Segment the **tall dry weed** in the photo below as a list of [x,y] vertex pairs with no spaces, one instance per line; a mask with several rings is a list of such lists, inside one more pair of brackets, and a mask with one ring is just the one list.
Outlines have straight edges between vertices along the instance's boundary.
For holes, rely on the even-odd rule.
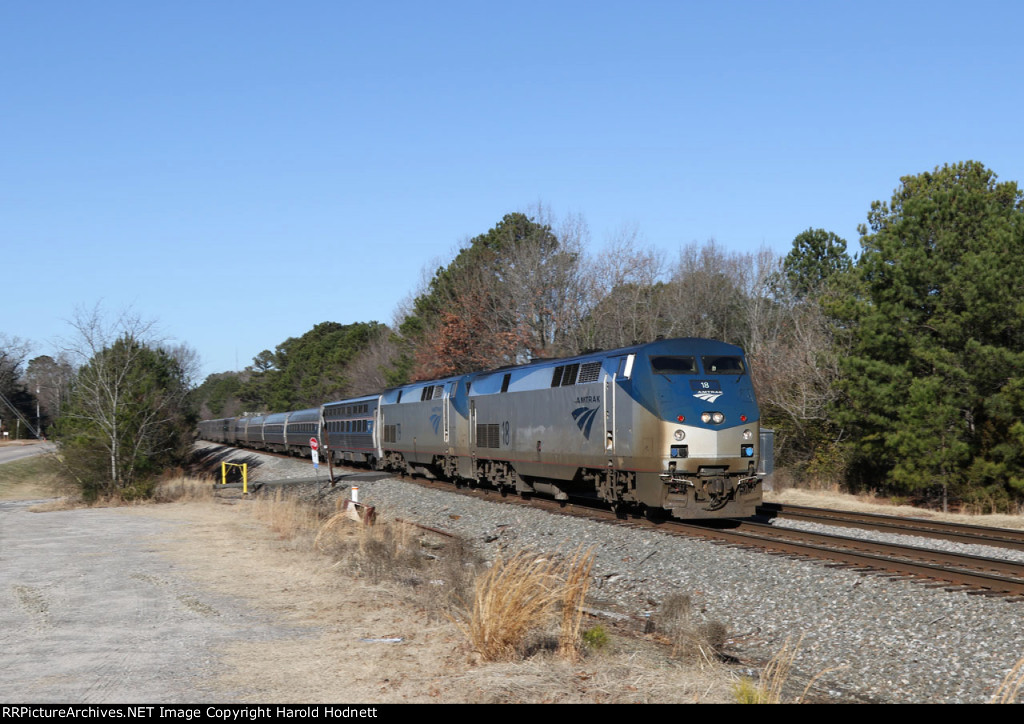
[[320,522],[318,513],[314,508],[292,497],[285,497],[279,488],[272,496],[265,496],[257,498],[250,507],[253,516],[266,524],[283,539],[292,539],[307,535],[313,535],[319,527]]
[[1018,702],[1021,691],[1024,687],[1024,657],[1022,657],[1009,672],[999,686],[989,703],[1000,704],[1010,704]]
[[762,699],[761,703],[777,704],[782,702],[783,689],[788,679],[803,639],[802,635],[794,645],[788,636],[781,648],[768,663],[761,674],[758,686]]
[[373,527],[352,520],[346,512],[339,512],[322,524],[313,544],[318,550],[337,559],[347,572],[381,581],[387,580],[418,589],[429,615],[441,619],[447,618],[470,597],[474,580],[483,563],[470,546],[460,539],[442,537],[400,521],[379,521]]
[[528,635],[540,624],[548,621],[561,595],[557,574],[559,565],[556,559],[521,551],[510,558],[496,557],[491,566],[477,578],[468,622],[464,623],[464,630],[473,648],[487,661],[505,661],[514,659],[519,655]]
[[671,647],[671,657],[696,662],[702,665],[716,663],[724,649],[728,633],[726,626],[719,621],[696,621],[693,612],[693,605],[689,596],[679,593],[668,595],[661,604],[651,623],[650,631],[663,636]]
[[477,577],[467,618],[459,623],[473,648],[487,661],[508,661],[519,657],[524,651],[529,636],[550,626],[556,613],[560,613],[558,624],[558,652],[570,661],[578,659],[581,648],[580,625],[594,557],[593,553],[578,550],[567,559],[521,551],[509,558],[498,556],[489,568]]
[[562,564],[565,571],[561,597],[561,615],[558,651],[560,656],[570,661],[575,661],[580,658],[582,647],[580,629],[584,612],[584,606],[586,595],[589,589],[591,573],[596,557],[592,549],[585,551],[579,548]]
[[205,502],[213,499],[212,484],[208,481],[181,474],[160,480],[154,488],[153,498],[154,502],[162,503],[177,502]]
[[[791,676],[793,665],[798,654],[804,636],[802,636],[793,644],[791,637],[787,637],[779,651],[775,654],[762,671],[756,683],[745,677],[733,686],[733,692],[737,703],[772,704],[783,703],[783,691]],[[846,664],[835,667],[828,668],[817,673],[809,680],[801,694],[793,699],[792,703],[803,703],[815,682],[826,674],[846,668]]]

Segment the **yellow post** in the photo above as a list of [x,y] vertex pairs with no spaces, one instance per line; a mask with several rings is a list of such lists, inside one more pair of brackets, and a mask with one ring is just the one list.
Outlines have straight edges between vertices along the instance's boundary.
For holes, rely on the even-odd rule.
[[247,494],[247,464],[243,463],[243,464],[230,463],[222,462],[222,484],[226,484],[226,466],[240,467],[242,469],[243,483],[243,494]]

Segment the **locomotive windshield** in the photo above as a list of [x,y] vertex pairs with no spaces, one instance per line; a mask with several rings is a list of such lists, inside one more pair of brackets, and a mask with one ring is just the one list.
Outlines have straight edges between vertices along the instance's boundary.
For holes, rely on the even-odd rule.
[[739,375],[744,374],[745,370],[743,358],[734,356],[704,356],[702,360],[705,372],[705,374],[714,374]]
[[694,357],[690,356],[653,356],[650,359],[653,372],[657,374],[669,375],[682,374],[695,374],[697,371],[696,361]]

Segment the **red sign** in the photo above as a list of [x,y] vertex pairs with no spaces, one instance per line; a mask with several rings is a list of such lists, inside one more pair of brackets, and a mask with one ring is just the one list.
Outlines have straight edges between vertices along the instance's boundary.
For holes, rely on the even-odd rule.
[[314,451],[318,450],[318,442],[316,438],[315,437],[311,437],[309,443],[309,445],[312,451]]

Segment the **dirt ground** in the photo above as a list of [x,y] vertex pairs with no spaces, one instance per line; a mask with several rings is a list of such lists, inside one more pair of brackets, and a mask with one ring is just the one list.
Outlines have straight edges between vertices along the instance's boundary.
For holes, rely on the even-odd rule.
[[720,665],[679,665],[652,642],[613,637],[609,648],[572,665],[547,653],[513,663],[482,664],[468,647],[459,628],[407,588],[352,576],[344,564],[312,551],[307,541],[285,539],[246,511],[247,503],[202,502],[35,512],[24,502],[0,502],[0,702],[9,703],[151,703],[650,702],[729,702],[736,673]]

